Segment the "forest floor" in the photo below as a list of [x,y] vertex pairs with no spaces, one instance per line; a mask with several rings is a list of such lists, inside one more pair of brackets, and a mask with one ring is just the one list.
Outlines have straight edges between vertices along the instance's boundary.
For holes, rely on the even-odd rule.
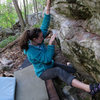
[[7,49],[3,52],[0,54],[1,58],[7,58],[8,60],[12,60],[13,62],[13,66],[10,70],[6,70],[5,72],[5,70],[0,72],[1,76],[5,75],[5,77],[7,73],[7,76],[12,75],[12,77],[14,73],[17,69],[18,71],[18,69],[21,65],[26,57],[23,53],[24,52],[21,52],[20,48],[17,42],[16,44],[12,46],[12,47]]

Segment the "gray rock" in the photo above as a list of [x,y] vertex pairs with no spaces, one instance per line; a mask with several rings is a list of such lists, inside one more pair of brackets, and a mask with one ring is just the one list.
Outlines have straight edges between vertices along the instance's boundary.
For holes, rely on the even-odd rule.
[[[88,8],[87,13],[89,9],[91,9],[96,12],[90,12],[92,13],[92,17],[85,20],[81,19],[77,19],[77,21],[75,18],[78,14],[74,16],[74,15],[72,17],[72,12],[70,11],[69,7],[71,7],[71,9],[77,8],[80,5],[78,4],[70,4],[66,3],[65,4],[66,0],[54,0],[54,5],[51,9],[51,13],[53,17],[52,28],[59,30],[58,37],[60,42],[60,46],[62,51],[69,60],[71,62],[72,62],[78,71],[78,72],[84,76],[86,75],[87,76],[86,79],[88,79],[91,75],[93,80],[94,78],[96,81],[100,81],[100,45],[100,36],[98,35],[97,35],[100,31],[100,11],[100,6],[98,6],[100,3],[98,0],[94,1],[86,0],[88,1],[83,1],[77,2],[83,5]],[[94,31],[98,33],[97,34],[93,34],[92,32]],[[92,30],[91,32],[90,30],[90,26]],[[83,11],[83,7],[81,10]],[[86,13],[82,14],[85,15],[85,14]],[[92,21],[92,22],[90,21],[91,19]],[[93,24],[90,24],[91,22]],[[87,7],[89,6],[90,8]],[[95,18],[93,17],[96,16]],[[88,27],[86,26],[89,25]],[[89,24],[87,24],[88,22]],[[92,9],[93,8],[95,9]],[[74,11],[73,13],[74,14]],[[81,12],[80,13],[81,15]]]
[[63,92],[67,99],[68,100],[79,100],[75,98],[74,99],[73,95],[70,94],[70,89],[73,87],[69,86],[65,86],[63,89]]
[[21,34],[21,31],[19,29],[15,29],[17,30],[14,30],[14,33],[18,35],[19,34]]
[[8,71],[12,69],[10,68],[12,68],[14,64],[13,63],[8,65],[5,64],[5,65],[1,63],[0,64],[0,70],[4,71]]
[[5,29],[3,29],[2,32],[3,33],[7,35],[5,36],[14,35],[14,31],[13,33],[12,29],[8,28]]
[[3,73],[4,76],[9,77],[14,77],[14,75],[13,74],[6,71]]
[[[37,17],[35,12],[34,14],[32,14],[27,16],[29,25],[32,26],[36,24],[37,24]],[[41,19],[42,17],[42,13],[40,13],[42,12],[38,13],[38,18]]]
[[14,64],[9,64],[11,65],[3,65],[1,66],[1,70],[6,71],[12,70],[10,69],[12,68]]
[[10,65],[10,64],[14,62],[11,60],[6,59],[8,58],[1,58],[0,61],[3,65]]
[[2,65],[1,68],[1,70],[6,71],[8,71],[12,68],[8,65]]

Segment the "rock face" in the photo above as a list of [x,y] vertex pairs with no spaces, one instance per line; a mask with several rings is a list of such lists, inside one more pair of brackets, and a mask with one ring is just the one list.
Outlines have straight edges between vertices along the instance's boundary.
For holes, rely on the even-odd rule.
[[72,3],[65,0],[54,0],[52,3],[52,10],[51,8],[52,19],[51,28],[58,30],[58,37],[60,41],[60,46],[62,51],[69,59],[74,65],[77,69],[82,75],[86,76],[87,79],[92,76],[93,79],[95,79],[95,81],[99,81],[100,82],[100,44],[100,9],[100,1],[98,0],[76,0],[76,2]]
[[[36,24],[37,24],[37,16],[35,12],[34,14],[26,16],[28,17],[28,22],[30,26],[32,26]],[[42,17],[41,11],[39,14],[38,12],[38,18],[41,19]]]

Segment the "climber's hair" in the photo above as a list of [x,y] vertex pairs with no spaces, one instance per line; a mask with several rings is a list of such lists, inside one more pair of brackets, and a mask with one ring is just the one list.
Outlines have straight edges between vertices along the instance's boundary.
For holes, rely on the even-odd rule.
[[38,38],[40,33],[42,32],[40,28],[35,28],[33,29],[32,29],[24,31],[22,37],[21,36],[19,44],[22,51],[25,49],[27,52],[28,49],[28,44],[30,39],[32,42],[33,38]]

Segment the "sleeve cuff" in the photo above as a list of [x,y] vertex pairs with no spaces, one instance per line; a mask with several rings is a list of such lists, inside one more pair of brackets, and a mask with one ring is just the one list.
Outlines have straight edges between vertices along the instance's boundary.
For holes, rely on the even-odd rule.
[[50,14],[48,14],[44,13],[45,16],[50,16]]
[[54,45],[48,45],[49,48],[54,48],[56,46]]

